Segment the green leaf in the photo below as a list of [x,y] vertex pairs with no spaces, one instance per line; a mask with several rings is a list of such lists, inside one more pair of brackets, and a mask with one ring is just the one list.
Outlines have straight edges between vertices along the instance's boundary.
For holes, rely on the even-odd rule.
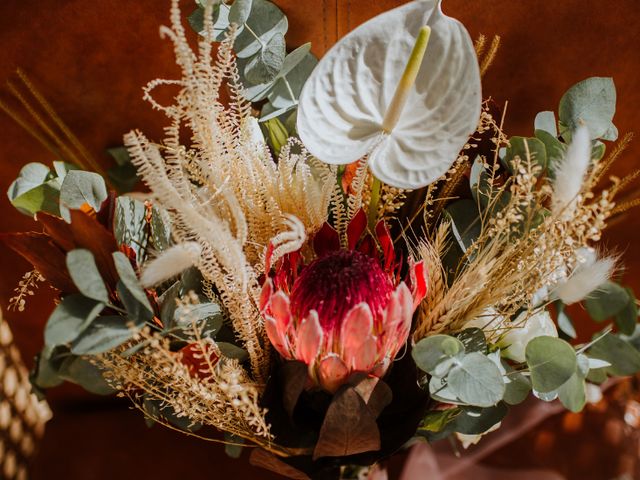
[[[287,111],[297,106],[298,100],[301,92],[308,78],[319,61],[311,53],[307,53],[296,65],[287,72],[287,56],[282,70],[275,82],[273,88],[268,94],[269,104],[272,112],[278,110]],[[261,121],[265,120],[264,115],[269,112],[263,110]],[[292,55],[297,52],[297,50],[289,54]]]
[[152,209],[151,222],[151,236],[154,248],[158,251],[163,251],[171,245],[171,220],[168,214],[165,210],[154,206]]
[[478,352],[471,352],[463,357],[450,371],[448,377],[448,384],[450,391],[466,404],[483,407],[493,406],[502,400],[505,390],[505,385],[500,371],[496,364],[484,355]]
[[132,338],[136,331],[133,325],[129,325],[125,318],[121,316],[101,316],[91,323],[72,343],[71,352],[76,355],[96,355],[113,349],[121,345]]
[[[230,25],[229,18],[229,6],[217,4],[213,8],[212,14],[213,20],[213,39],[216,41],[222,41],[225,37],[227,30]],[[193,30],[200,35],[204,35],[204,15],[205,9],[203,4],[188,17],[188,22]]]
[[439,363],[448,358],[451,358],[464,351],[464,346],[461,341],[453,337],[446,335],[433,335],[419,341],[412,349],[412,356],[418,368],[428,373],[432,374],[435,370]]
[[144,203],[127,196],[121,196],[116,199],[114,218],[114,235],[118,245],[128,245],[136,252],[136,262],[141,263],[144,259],[147,251],[149,234],[146,221],[146,216],[147,210]]
[[231,343],[223,342],[216,342],[216,344],[220,350],[223,356],[232,359],[236,359],[241,362],[242,362],[248,359],[248,355],[247,351]]
[[453,431],[463,434],[470,435],[476,435],[484,433],[499,422],[503,420],[508,410],[505,404],[501,402],[497,405],[488,408],[468,407],[462,407],[460,412],[450,424]]
[[444,410],[428,412],[423,419],[418,427],[418,431],[438,432],[443,430],[455,417],[461,413],[461,409],[457,407]]
[[548,165],[546,149],[545,145],[542,141],[535,137],[531,138],[519,137],[516,136],[509,139],[509,145],[506,150],[505,156],[502,160],[504,165],[514,174],[513,163],[514,157],[519,157],[523,163],[530,159],[532,164],[536,164],[542,166],[541,174],[546,170]]
[[17,178],[13,181],[8,189],[7,194],[10,201],[39,186],[46,182],[52,178],[50,168],[41,163],[35,162],[31,162],[22,167]]
[[615,322],[620,332],[626,335],[632,335],[635,331],[638,319],[638,308],[636,304],[635,296],[632,290],[626,287],[626,289],[628,296],[628,301],[625,307],[615,315]]
[[555,171],[559,163],[564,157],[567,147],[566,145],[561,142],[554,136],[543,130],[535,130],[535,137],[543,143],[545,147],[547,159],[547,174],[551,179],[555,179]]
[[101,205],[108,195],[104,180],[99,174],[77,170],[69,171],[65,177],[60,190],[61,215],[69,222],[70,220],[68,209],[78,209],[86,203],[96,211],[99,211]]
[[456,334],[456,338],[461,341],[464,347],[464,351],[468,353],[473,352],[479,352],[486,355],[488,348],[484,332],[479,328],[467,328]]
[[281,33],[277,33],[270,38],[268,42],[264,44],[257,54],[254,55],[245,67],[244,72],[245,78],[250,82],[254,84],[259,84],[274,80],[284,63],[286,48],[284,37]]
[[137,323],[151,320],[153,317],[153,312],[149,307],[148,301],[144,304],[138,300],[136,296],[126,287],[123,281],[119,280],[117,283],[116,289],[120,300],[123,305],[128,317],[132,322]]
[[[237,57],[241,59],[246,59],[254,56],[269,43],[272,37],[276,35],[284,35],[288,29],[288,22],[286,17],[280,9],[272,2],[265,0],[253,0],[251,11],[246,22],[246,27],[238,35],[234,44]],[[226,8],[220,8],[221,12]]]
[[229,444],[225,444],[225,452],[227,456],[234,459],[238,459],[241,455],[244,447],[240,444],[244,444],[246,442],[243,438],[233,434],[225,432],[225,441],[236,444],[237,445]]
[[58,345],[62,345],[72,341],[95,319],[104,307],[104,304],[91,299],[79,294],[73,294],[65,297],[55,309],[49,318],[45,327],[44,336],[46,345],[52,347]]
[[558,136],[555,114],[551,111],[542,111],[537,114],[534,121],[534,127],[536,131],[540,130],[554,137],[554,138]]
[[577,338],[577,334],[575,328],[571,319],[568,315],[565,310],[565,305],[560,301],[556,301],[557,317],[557,323],[560,330],[570,338],[574,339]]
[[577,366],[576,353],[569,343],[557,338],[548,336],[539,336],[528,342],[525,352],[526,360],[530,370],[533,388],[537,391],[543,393],[547,393],[557,389],[568,380],[575,373]]
[[573,412],[578,412],[582,410],[586,402],[586,386],[584,378],[577,373],[574,373],[569,380],[558,389],[558,397],[561,403],[569,410]]
[[506,377],[504,398],[503,398],[504,402],[510,405],[516,405],[522,403],[528,396],[531,389],[531,382],[527,377],[520,373],[514,371],[510,368],[507,368],[508,373]]
[[121,193],[126,193],[131,191],[139,181],[136,168],[131,162],[130,156],[126,147],[116,147],[107,149],[107,153],[114,158],[116,165],[107,171],[109,178],[120,194]]
[[115,266],[121,281],[132,296],[149,311],[153,311],[146,294],[142,288],[128,258],[121,252],[114,252],[112,255],[114,260]]
[[42,351],[36,356],[34,369],[30,373],[30,380],[33,386],[38,390],[52,388],[63,383],[64,379],[60,377],[59,372],[60,366],[64,360],[69,354],[69,349],[64,346],[57,346],[45,345]]
[[607,281],[606,283],[599,287],[596,291],[592,292],[584,302],[584,305],[592,319],[598,322],[601,322],[616,315],[626,307],[629,301],[629,294],[623,287],[611,281]]
[[240,26],[246,22],[249,16],[251,10],[252,4],[252,0],[235,0],[231,6],[229,10],[228,19],[229,23],[233,23]]
[[83,249],[76,249],[68,252],[66,259],[66,264],[73,282],[81,293],[90,298],[105,303],[109,303],[109,294],[98,269],[93,255],[89,250]]
[[559,117],[561,124],[560,135],[564,137],[566,133],[572,133],[582,121],[587,125],[592,139],[605,138],[612,139],[616,137],[612,122],[616,107],[616,90],[612,78],[592,77],[573,85],[562,97],[559,107]]
[[[631,344],[616,335],[610,333],[605,335],[594,343],[588,351],[589,357],[600,359],[608,362],[612,365],[606,368],[607,373],[616,376],[623,376],[632,375],[640,371],[640,352],[634,348]],[[596,334],[595,338],[602,334]]]
[[445,208],[445,212],[451,220],[451,230],[459,245],[463,252],[467,250],[479,236],[482,229],[478,208],[475,202],[469,199],[462,199],[451,204]]
[[84,358],[75,356],[70,356],[65,359],[60,368],[60,376],[64,379],[82,386],[87,391],[100,395],[108,395],[116,392],[105,380],[101,370],[95,365]]
[[32,216],[41,211],[53,214],[60,217],[60,207],[59,203],[60,199],[59,182],[56,178],[34,188],[14,198],[11,202],[14,207],[22,213]]

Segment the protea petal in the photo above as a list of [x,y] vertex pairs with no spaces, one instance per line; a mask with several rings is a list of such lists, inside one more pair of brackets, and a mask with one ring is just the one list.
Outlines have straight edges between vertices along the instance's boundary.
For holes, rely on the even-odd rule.
[[318,374],[320,383],[323,388],[332,393],[334,393],[347,379],[349,375],[349,370],[343,361],[337,354],[331,353],[320,362],[318,369]]
[[415,264],[411,259],[410,270],[411,291],[413,298],[413,308],[416,309],[427,293],[427,273],[425,268],[424,261],[420,261]]
[[318,355],[323,339],[323,332],[316,311],[312,310],[307,317],[301,323],[298,329],[296,343],[296,358],[308,364],[312,363]]
[[279,291],[272,295],[268,307],[272,316],[275,318],[279,330],[284,333],[291,322],[290,302],[288,297],[283,291]]
[[384,321],[383,327],[387,353],[393,356],[405,342],[410,330],[413,311],[413,301],[410,290],[405,283],[400,283],[392,295],[388,305],[383,315]]
[[259,301],[259,307],[260,311],[264,310],[272,295],[274,289],[272,280],[268,277],[262,288]]
[[292,357],[290,352],[289,343],[287,339],[285,331],[281,331],[278,327],[277,321],[272,316],[265,315],[265,328],[269,339],[271,343],[281,356],[287,359],[291,359]]
[[352,348],[356,348],[371,334],[373,326],[373,316],[370,308],[367,303],[362,302],[353,307],[347,314],[343,321],[340,336],[341,343],[345,349]]
[[371,370],[375,364],[378,354],[378,343],[376,337],[369,335],[360,345],[358,349],[347,363],[350,368],[355,371],[367,372]]

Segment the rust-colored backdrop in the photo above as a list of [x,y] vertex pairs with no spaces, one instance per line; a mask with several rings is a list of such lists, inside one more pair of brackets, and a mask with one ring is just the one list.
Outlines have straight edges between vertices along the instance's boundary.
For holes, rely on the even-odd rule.
[[[136,126],[154,138],[160,138],[164,118],[141,100],[141,87],[152,78],[176,76],[170,43],[159,39],[158,26],[168,21],[169,0],[0,0],[0,81],[9,77],[18,66],[24,69],[92,152],[107,166],[109,159],[102,154],[105,147],[120,145],[122,134]],[[494,65],[484,79],[484,95],[509,104],[506,126],[509,134],[531,135],[535,113],[542,110],[555,110],[562,93],[572,84],[589,76],[613,76],[618,90],[618,112],[614,121],[622,134],[635,129],[640,122],[640,28],[640,2],[636,0],[444,0],[444,12],[463,20],[474,39],[479,33],[502,35],[503,46]],[[52,391],[51,399],[56,416],[51,423],[34,470],[35,479],[188,478],[204,477],[271,478],[268,474],[227,458],[219,447],[156,428],[148,431],[138,413],[127,411],[123,404],[88,396],[74,388],[66,387]],[[337,38],[375,14],[401,4],[404,0],[275,0],[289,17],[290,31],[287,40],[292,47],[311,40],[315,54],[321,55]],[[51,156],[5,116],[0,115],[0,192],[4,192],[23,164],[32,161],[51,162]],[[28,303],[26,313],[5,312],[27,362],[42,346],[42,326],[53,305],[45,289]],[[639,291],[640,253],[636,237],[640,223],[640,209],[608,229],[604,244],[623,252],[627,282]],[[0,250],[0,303],[5,311],[8,298],[28,265],[9,251]],[[0,200],[0,231],[34,229],[34,222],[12,209],[2,193]],[[640,142],[629,149],[613,171],[621,177],[640,166]],[[594,458],[593,465],[586,464],[573,478],[604,478]],[[191,12],[193,0],[181,0],[186,12]]]

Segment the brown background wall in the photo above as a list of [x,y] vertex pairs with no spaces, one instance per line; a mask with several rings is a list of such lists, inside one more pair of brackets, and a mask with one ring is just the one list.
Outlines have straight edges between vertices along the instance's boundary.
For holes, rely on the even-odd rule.
[[[25,70],[92,152],[107,166],[110,160],[101,153],[105,147],[120,145],[122,133],[137,126],[154,138],[160,138],[163,118],[141,100],[141,86],[153,78],[176,76],[171,46],[158,38],[158,26],[167,22],[169,1],[151,0],[0,0],[0,80],[9,78],[17,66]],[[510,100],[506,126],[509,134],[531,135],[536,112],[555,109],[563,92],[574,83],[591,75],[614,77],[618,91],[618,112],[614,121],[622,134],[638,127],[640,98],[640,1],[632,0],[444,0],[444,12],[463,20],[474,38],[480,33],[502,35],[503,47],[496,62],[484,79],[484,96],[493,96],[499,103]],[[97,479],[146,477],[160,479],[192,475],[199,471],[211,476],[243,472],[249,478],[268,478],[264,474],[224,458],[220,448],[159,429],[148,430],[135,412],[126,411],[121,404],[90,398],[73,388],[67,387],[51,392],[56,417],[50,425],[34,478]],[[343,34],[371,16],[404,2],[400,0],[275,0],[290,18],[290,32],[287,38],[292,48],[311,39],[318,56]],[[4,192],[23,164],[32,161],[50,162],[52,158],[10,120],[0,114],[0,192]],[[30,301],[24,314],[5,313],[27,361],[42,345],[42,327],[53,303],[44,288],[41,295]],[[640,271],[640,245],[636,239],[640,220],[640,211],[634,212],[608,230],[604,244],[625,253],[626,281],[640,292],[640,282],[634,273]],[[29,266],[7,250],[0,250],[0,303],[4,311],[12,290]],[[0,199],[0,231],[27,230],[35,227],[32,221],[14,211],[6,200]],[[613,171],[621,177],[640,166],[640,142],[636,142]],[[192,10],[192,0],[182,0],[186,11]]]

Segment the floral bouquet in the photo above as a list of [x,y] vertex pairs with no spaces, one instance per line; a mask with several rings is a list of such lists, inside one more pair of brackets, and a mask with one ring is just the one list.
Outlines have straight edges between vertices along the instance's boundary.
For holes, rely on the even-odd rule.
[[[630,375],[640,370],[640,336],[634,292],[615,282],[618,259],[596,247],[607,221],[638,202],[614,200],[638,175],[619,179],[606,174],[629,140],[628,136],[606,151],[619,134],[612,122],[617,94],[611,78],[590,78],[574,85],[563,97],[557,111],[537,114],[531,137],[508,137],[502,128],[505,110],[481,94],[481,77],[494,59],[500,39],[472,41],[461,23],[442,14],[438,0],[413,1],[370,20],[343,38],[318,62],[307,44],[286,53],[287,17],[269,0],[199,1],[188,21],[200,36],[195,52],[189,45],[177,0],[172,0],[171,27],[160,30],[173,44],[182,79],[150,81],[143,97],[168,118],[163,141],[153,142],[136,130],[124,135],[124,148],[111,150],[119,166],[103,173],[23,73],[19,79],[34,98],[15,94],[22,106],[40,105],[55,125],[33,134],[58,155],[53,165],[27,164],[7,193],[14,207],[38,220],[43,231],[3,235],[3,242],[33,264],[12,301],[19,310],[38,282],[45,281],[59,292],[59,300],[44,329],[45,344],[31,379],[38,392],[68,379],[93,392],[126,396],[150,421],[225,444],[230,456],[250,447],[252,463],[295,478],[349,478],[412,442],[456,438],[465,446],[498,427],[510,408],[532,395],[545,402],[559,400],[568,410],[579,411],[609,377]],[[580,338],[565,307],[581,302],[595,322],[614,321],[590,339]],[[152,96],[157,87],[176,89],[173,104],[161,104]],[[138,175],[149,191],[129,193]],[[2,104],[4,110],[21,120],[15,108]]]

